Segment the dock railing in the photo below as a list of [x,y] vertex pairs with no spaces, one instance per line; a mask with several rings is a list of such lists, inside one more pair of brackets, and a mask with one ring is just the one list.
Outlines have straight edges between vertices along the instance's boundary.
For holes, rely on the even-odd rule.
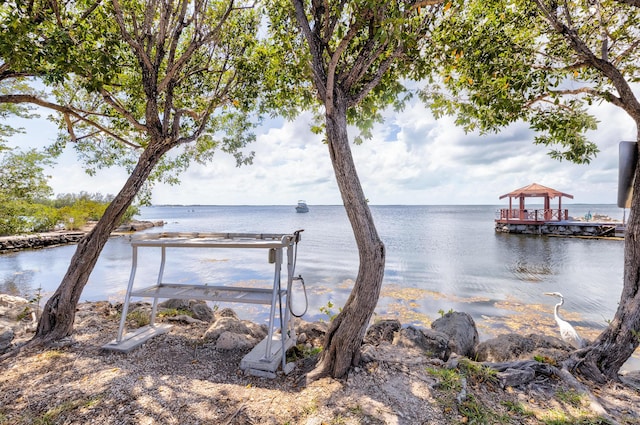
[[538,222],[569,220],[568,209],[526,209],[522,210],[518,209],[500,209],[496,220],[501,221]]

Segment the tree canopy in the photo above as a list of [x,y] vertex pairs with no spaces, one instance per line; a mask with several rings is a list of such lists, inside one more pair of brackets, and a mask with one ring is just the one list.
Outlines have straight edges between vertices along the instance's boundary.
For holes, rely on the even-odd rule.
[[[478,129],[482,132],[494,132],[515,121],[527,121],[535,132],[535,142],[551,146],[551,157],[587,164],[599,150],[597,144],[589,138],[589,130],[595,129],[598,123],[593,106],[605,101],[624,110],[635,122],[636,134],[640,137],[640,103],[636,95],[637,83],[640,79],[640,35],[637,30],[640,16],[637,4],[610,0],[556,2],[548,0],[485,0],[479,1],[455,1],[445,14],[445,19],[435,35],[431,52],[437,59],[440,76],[433,78],[422,94],[437,114],[454,114],[458,124],[469,130]],[[625,236],[624,285],[617,312],[609,325],[591,345],[575,353],[564,365],[598,381],[617,378],[618,372],[640,343],[640,292],[637,284],[640,274],[640,169],[636,166],[632,206]]]
[[[132,173],[121,190],[112,200],[99,222],[79,244],[60,286],[45,306],[34,341],[43,342],[61,339],[72,332],[75,306],[102,249],[110,234],[149,179],[162,178],[171,181],[193,161],[205,162],[211,160],[214,152],[221,150],[235,156],[238,164],[250,162],[252,154],[243,152],[243,147],[253,140],[251,111],[255,108],[262,80],[261,48],[257,40],[260,17],[249,2],[228,0],[193,2],[186,0],[149,1],[129,0],[93,1],[44,1],[40,2],[11,2],[3,9],[0,54],[7,81],[21,81],[33,76],[44,83],[47,89],[42,95],[29,92],[0,95],[0,104],[18,105],[29,104],[50,108],[60,116],[61,135],[51,151],[58,152],[71,142],[91,171],[101,166],[124,165]],[[10,37],[16,38],[15,47],[11,47]]]
[[621,107],[634,118],[639,116],[630,85],[639,80],[637,38],[638,8],[615,1],[575,1],[562,3],[526,0],[500,0],[496,1],[454,1],[446,13],[443,25],[439,26],[430,53],[436,58],[440,73],[422,93],[437,115],[452,114],[456,116],[456,122],[468,130],[495,132],[515,121],[526,121],[535,132],[535,143],[551,146],[551,157],[587,164],[598,151],[597,144],[588,138],[588,132],[595,129],[598,123],[591,106],[601,102],[608,102]]

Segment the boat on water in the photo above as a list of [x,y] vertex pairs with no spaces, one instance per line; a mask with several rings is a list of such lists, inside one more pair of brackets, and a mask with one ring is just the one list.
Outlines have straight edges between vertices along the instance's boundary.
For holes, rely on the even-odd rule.
[[297,213],[304,213],[309,212],[309,209],[305,201],[303,200],[299,200],[297,205],[295,208]]

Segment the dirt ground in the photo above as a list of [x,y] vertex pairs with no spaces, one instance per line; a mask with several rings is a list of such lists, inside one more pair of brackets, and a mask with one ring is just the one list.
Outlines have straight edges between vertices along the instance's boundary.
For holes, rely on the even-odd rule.
[[287,376],[280,374],[274,379],[246,376],[239,369],[239,363],[246,352],[216,350],[212,344],[204,343],[201,337],[208,327],[202,324],[175,324],[169,333],[156,337],[128,354],[105,351],[100,347],[115,337],[118,324],[118,311],[108,302],[80,304],[76,321],[76,331],[69,343],[57,348],[26,350],[0,363],[0,424],[314,424],[605,424],[609,423],[640,424],[640,389],[621,383],[589,388],[605,412],[595,410],[589,398],[554,378],[539,378],[524,386],[502,389],[489,371],[471,362],[460,362],[467,366],[449,369],[438,362],[397,347],[397,361],[372,361],[352,370],[345,380],[326,378],[307,383],[306,374],[313,369],[317,358],[313,350],[296,350],[296,368]]

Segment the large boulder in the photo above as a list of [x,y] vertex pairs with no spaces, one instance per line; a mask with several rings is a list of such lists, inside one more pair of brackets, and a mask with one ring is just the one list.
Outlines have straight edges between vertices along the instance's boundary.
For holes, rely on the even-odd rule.
[[29,334],[35,331],[37,324],[37,320],[36,313],[38,309],[37,305],[23,298],[6,294],[0,294],[0,354],[10,348],[15,339],[22,338],[27,338]]
[[409,326],[396,333],[393,341],[393,345],[420,350],[431,358],[437,358],[443,361],[447,361],[451,353],[448,335],[431,329],[418,328],[413,326]]
[[206,341],[215,343],[218,350],[233,350],[250,348],[254,346],[267,335],[267,327],[264,325],[259,325],[249,321],[241,321],[231,309],[226,309],[222,312],[225,316],[218,317],[211,325],[204,334],[203,339]]
[[473,319],[469,314],[462,312],[450,312],[445,314],[440,318],[434,321],[431,326],[434,330],[448,335],[451,350],[459,355],[469,357],[473,357],[475,348],[479,340],[477,329]]
[[204,300],[197,300],[193,299],[189,300],[175,299],[170,299],[158,304],[158,308],[181,310],[189,312],[191,317],[209,323],[213,322],[214,316],[214,312]]
[[33,311],[35,306],[27,300],[23,298],[6,294],[0,294],[0,317],[10,321],[17,322],[21,321],[23,318],[27,317],[31,318],[31,311]]
[[568,353],[573,352],[573,347],[558,338],[548,336],[533,334],[525,336],[513,333],[499,336],[481,343],[476,347],[476,361],[501,362],[519,360],[527,360],[536,356],[540,356],[556,362],[560,362],[568,357]]

